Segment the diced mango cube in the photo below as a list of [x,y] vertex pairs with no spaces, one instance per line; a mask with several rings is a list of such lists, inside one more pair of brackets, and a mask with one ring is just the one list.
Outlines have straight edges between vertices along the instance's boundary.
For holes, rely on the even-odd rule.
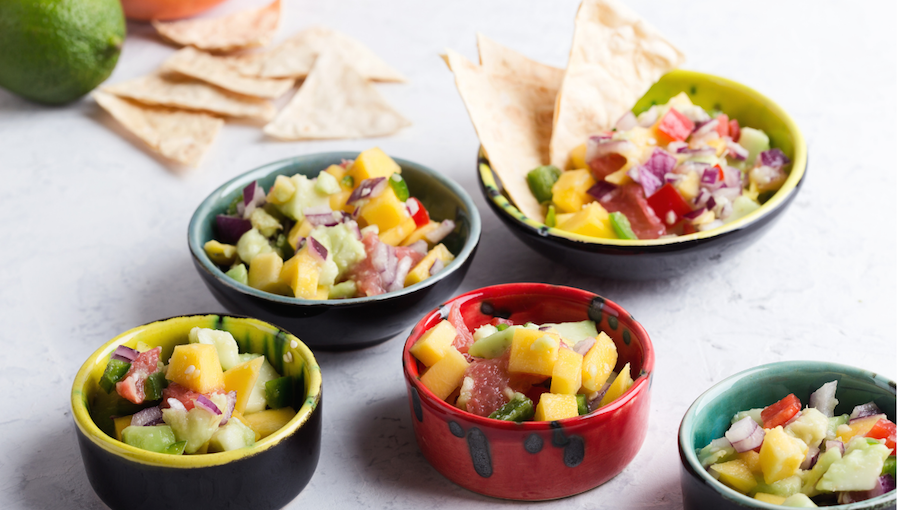
[[630,169],[630,165],[627,164],[618,170],[607,175],[604,179],[605,181],[615,185],[620,186],[624,185],[632,181],[631,177],[627,174]]
[[408,246],[420,240],[424,240],[428,242],[424,235],[426,235],[438,227],[441,223],[431,220],[428,223],[416,229],[405,239],[400,243],[404,246]]
[[557,212],[566,213],[578,212],[586,204],[595,200],[586,192],[597,182],[587,169],[582,168],[563,172],[552,188],[552,202],[557,207]]
[[574,394],[564,394],[542,393],[539,401],[535,409],[534,421],[554,421],[572,417],[578,416],[578,407],[576,398]]
[[611,384],[606,393],[601,401],[601,406],[604,406],[614,401],[626,392],[633,384],[633,380],[630,374],[630,361],[623,368]]
[[375,177],[388,177],[394,173],[401,173],[401,167],[392,159],[379,148],[375,147],[361,152],[349,168],[347,173],[353,177],[354,181],[354,186],[358,186],[363,180]]
[[617,238],[610,222],[608,212],[597,202],[591,202],[584,208],[561,221],[558,220],[556,227],[559,229],[587,236],[607,238]]
[[410,349],[410,353],[420,361],[427,367],[433,366],[437,362],[444,357],[446,349],[451,346],[457,334],[456,328],[447,320],[443,320],[424,333]]
[[237,397],[234,410],[240,413],[244,412],[252,391],[256,383],[262,365],[265,358],[260,356],[239,364],[224,372],[223,376],[225,389],[226,392],[235,391]]
[[745,494],[751,491],[757,484],[756,478],[744,462],[739,459],[711,465],[709,469],[717,474],[719,481],[740,492]]
[[759,459],[765,482],[770,484],[793,475],[805,458],[808,447],[803,441],[787,434],[780,425],[772,429],[767,428],[760,452]]
[[316,295],[315,299],[320,300],[327,300],[329,296],[329,286],[321,286],[321,285],[317,287]]
[[347,169],[340,165],[333,164],[324,170],[331,175],[340,183],[342,188],[347,189],[352,189],[353,186],[344,186],[342,182],[343,178],[348,174]]
[[584,169],[588,168],[586,160],[586,144],[582,144],[578,146],[571,150],[570,155],[569,168],[574,169]]
[[675,186],[676,190],[680,193],[683,198],[688,201],[693,201],[699,193],[700,176],[699,172],[688,172]]
[[224,244],[214,240],[210,240],[204,244],[204,250],[211,260],[218,265],[224,266],[233,264],[232,263],[236,260],[237,252],[235,245]]
[[175,346],[168,365],[166,379],[199,393],[207,394],[224,388],[224,382],[223,373],[215,346],[208,344],[184,344]]
[[304,220],[299,222],[295,222],[288,235],[288,241],[293,248],[299,246],[301,239],[308,237],[312,231],[314,227],[310,221],[304,218]]
[[339,192],[329,196],[329,207],[335,211],[344,211],[352,213],[355,207],[346,203],[352,193],[352,190],[342,190]]
[[754,450],[749,450],[749,451],[737,453],[738,458],[743,461],[750,471],[755,474],[762,474],[762,470],[760,464],[759,457],[759,453]]
[[404,220],[399,224],[389,230],[381,232],[378,236],[380,241],[391,246],[397,246],[414,231],[416,230],[416,225],[414,219],[410,217]]
[[424,280],[430,276],[430,269],[436,260],[441,260],[445,266],[454,260],[454,256],[443,244],[439,244],[431,249],[425,257],[408,273],[404,282],[404,286],[409,286]]
[[284,285],[280,277],[283,266],[283,262],[280,256],[274,252],[270,252],[257,255],[251,260],[248,271],[248,285],[252,287],[266,292],[281,293],[284,289]]
[[427,370],[420,378],[422,384],[432,392],[439,400],[444,400],[460,386],[464,377],[465,372],[468,366],[468,362],[464,356],[455,348],[445,349],[445,355]]
[[122,431],[127,427],[131,425],[133,415],[129,415],[118,417],[113,419],[115,439],[122,441]]
[[267,202],[278,205],[283,204],[289,201],[296,191],[296,187],[291,179],[288,176],[278,175],[266,198]]
[[508,369],[510,373],[522,373],[549,376],[553,376],[553,368],[558,358],[560,339],[556,334],[528,328],[517,328],[514,333],[511,345],[510,357]]
[[754,499],[764,502],[776,505],[781,505],[787,499],[781,496],[759,492],[754,495]]
[[576,394],[582,385],[582,372],[581,370],[583,359],[582,355],[570,349],[560,349],[558,353],[558,358],[553,368],[550,392],[557,394]]
[[615,367],[617,360],[617,352],[615,344],[609,336],[604,332],[600,332],[595,343],[584,357],[582,368],[582,383],[585,388],[591,392],[600,390],[606,382]]
[[318,283],[320,270],[320,266],[306,245],[284,264],[281,271],[280,276],[281,281],[290,287],[295,297],[303,299],[316,299],[318,294]]
[[255,433],[259,434],[260,439],[267,437],[280,429],[296,416],[296,412],[291,406],[279,409],[269,409],[250,414],[243,416],[242,422],[250,427]]
[[865,435],[883,416],[879,415],[875,415],[860,419],[859,419],[838,428],[836,432],[837,437],[842,440],[845,444],[850,442],[853,437]]
[[377,225],[380,232],[384,232],[398,225],[410,217],[406,204],[398,199],[392,188],[389,187],[376,197],[371,199],[364,205],[360,209],[359,218],[366,226],[371,225]]

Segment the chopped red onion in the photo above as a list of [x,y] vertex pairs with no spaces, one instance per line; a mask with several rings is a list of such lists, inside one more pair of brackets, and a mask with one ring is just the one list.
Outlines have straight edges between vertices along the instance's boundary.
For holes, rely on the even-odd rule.
[[738,453],[752,450],[761,445],[765,436],[765,430],[761,427],[750,417],[747,416],[735,423],[726,431],[725,436]]
[[614,140],[607,138],[601,138],[597,136],[593,136],[589,138],[586,146],[585,161],[589,163],[598,158],[612,153],[623,154],[636,150],[635,144],[628,140]]
[[351,218],[355,220],[358,218],[361,210],[361,206],[357,206],[351,214]]
[[775,148],[765,151],[763,151],[759,154],[758,159],[762,166],[766,166],[774,168],[779,168],[791,162],[779,148]]
[[266,194],[256,181],[243,188],[243,202],[238,205],[243,205],[243,211],[239,211],[244,219],[249,219],[253,211],[258,207],[264,204],[266,200]]
[[[713,197],[718,199],[720,197],[725,199],[731,202],[743,193],[740,187],[723,187],[713,191]],[[717,200],[718,204],[719,200]]]
[[373,178],[363,180],[355,190],[351,194],[346,203],[349,204],[354,204],[362,200],[376,197],[381,194],[388,185],[386,178],[382,177],[375,177]]
[[599,408],[603,398],[610,387],[610,383],[605,383],[601,389],[597,393],[595,398],[591,400],[588,406],[590,412],[592,412]]
[[308,213],[304,211],[305,218],[314,226],[324,226],[329,227],[337,225],[343,221],[343,215],[338,211],[331,211],[330,209],[325,213]]
[[389,291],[395,291],[403,289],[405,280],[408,273],[412,266],[412,257],[405,256],[399,259],[396,270],[395,277],[387,289]]
[[814,445],[808,448],[807,454],[803,462],[801,463],[800,468],[806,470],[810,469],[816,464],[820,451],[819,447]]
[[327,248],[318,241],[318,240],[311,236],[308,236],[308,241],[310,244],[310,252],[319,257],[323,261],[327,260],[328,252]]
[[638,125],[645,128],[649,128],[653,126],[658,118],[659,114],[659,109],[656,107],[651,107],[651,108],[637,116],[637,121]]
[[259,187],[257,181],[253,181],[244,188],[242,192],[243,203],[245,207],[251,203],[252,203],[256,193],[256,189]]
[[666,178],[664,179],[666,183],[676,183],[683,179],[683,178],[680,174],[672,173],[666,173],[664,177]]
[[836,380],[824,384],[810,395],[809,402],[809,407],[815,408],[824,415],[829,418],[834,416],[834,409],[839,402],[835,397],[837,385]]
[[199,407],[207,411],[216,415],[221,415],[222,413],[218,406],[204,395],[200,395],[195,401],[196,404],[195,407]]
[[435,259],[434,263],[432,265],[429,270],[429,275],[433,276],[439,272],[444,268],[444,265],[443,260],[439,259]]
[[447,219],[442,221],[440,225],[425,235],[426,239],[433,244],[437,244],[439,242],[452,232],[455,228],[455,223],[451,220]]
[[651,170],[644,166],[640,166],[638,169],[638,179],[643,189],[645,196],[648,197],[652,195],[663,186],[662,179],[654,174]]
[[597,182],[591,187],[586,192],[598,201],[602,201],[607,195],[617,189],[617,186],[613,184],[602,180]]
[[745,161],[749,155],[749,151],[737,143],[729,139],[726,142],[726,146],[728,151],[728,155],[733,158],[740,161]]
[[236,391],[231,391],[226,394],[226,409],[220,422],[220,426],[225,426],[230,419],[233,413],[236,403]]
[[140,353],[136,350],[123,345],[119,345],[116,349],[110,358],[130,363],[134,361]]
[[642,165],[652,171],[658,178],[662,179],[666,173],[671,172],[677,163],[677,159],[666,151],[658,147],[655,147],[646,162]]
[[874,402],[875,401],[871,401],[871,402],[864,404],[856,406],[851,413],[849,419],[852,420],[859,418],[862,418],[878,414],[882,414],[882,412]]
[[826,452],[833,448],[838,448],[842,456],[846,448],[844,444],[841,440],[829,440],[825,442],[825,450]]
[[163,422],[162,413],[161,409],[157,406],[149,407],[137,412],[132,416],[131,425],[134,426],[152,426]]
[[619,118],[615,125],[616,131],[627,131],[637,126],[637,118],[632,111],[628,110],[623,116]]
[[[711,199],[712,195],[710,191],[704,188],[701,188],[697,196],[694,201],[694,206],[707,206],[710,199]],[[713,200],[713,206],[715,205]]]
[[537,329],[540,331],[542,331],[547,332],[545,331],[549,331],[553,328],[550,326],[541,326]]
[[838,497],[838,504],[845,504],[863,501],[888,493],[896,488],[896,483],[893,476],[886,474],[879,477],[874,488],[866,491],[851,491],[839,492]]
[[419,208],[418,202],[413,198],[409,198],[406,202],[407,209],[410,215],[410,216],[414,216],[418,212]]
[[242,235],[251,229],[252,225],[250,221],[242,218],[224,215],[216,215],[217,231],[222,242],[229,244],[236,244]]
[[742,186],[742,175],[740,170],[736,168],[727,165],[723,168],[724,182],[726,187],[733,188],[737,188],[740,190]]
[[714,148],[706,146],[708,147],[703,147],[694,149],[685,147],[685,148],[678,149],[677,153],[692,156],[713,155],[717,152]]
[[427,243],[423,240],[418,240],[407,247],[422,255],[427,255],[428,247]]
[[703,122],[696,125],[691,137],[701,137],[713,131],[715,131],[718,126],[718,118],[713,118],[704,122]]
[[692,220],[697,218],[706,212],[708,210],[705,208],[701,208],[689,212],[684,214],[683,217],[689,220]]
[[667,147],[667,151],[671,153],[679,153],[682,149],[687,150],[688,146],[686,142],[676,140],[669,143]]
[[585,356],[587,353],[596,342],[596,339],[592,337],[588,337],[576,343],[573,348],[574,351],[583,356]]
[[718,180],[719,174],[719,169],[712,167],[704,169],[700,179],[701,184],[714,184]]
[[186,411],[184,404],[175,398],[168,398],[166,401],[168,408],[177,410]]

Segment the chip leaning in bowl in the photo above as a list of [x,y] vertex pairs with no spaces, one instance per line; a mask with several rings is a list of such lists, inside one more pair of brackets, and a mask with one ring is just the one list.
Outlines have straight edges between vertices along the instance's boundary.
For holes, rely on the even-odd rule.
[[432,221],[422,203],[410,195],[399,165],[377,147],[362,152],[355,160],[329,166],[312,179],[302,175],[278,176],[267,195],[256,182],[250,183],[231,204],[227,213],[215,217],[219,239],[204,244],[206,254],[234,280],[259,290],[304,299],[318,300],[372,296],[402,289],[436,274],[455,258],[440,241],[456,228],[452,220]]
[[715,228],[738,219],[754,211],[783,184],[787,177],[785,167],[791,162],[779,148],[772,148],[765,132],[741,125],[722,112],[708,112],[697,106],[682,92],[663,105],[655,105],[637,116],[628,111],[616,124],[615,130],[594,136],[571,152],[569,171],[561,172],[555,166],[541,166],[528,173],[527,180],[532,193],[546,208],[546,225],[586,236],[616,239],[655,239],[688,234]]
[[763,409],[753,409],[737,413],[724,437],[715,440],[697,452],[700,463],[719,481],[740,492],[759,500],[779,505],[808,507],[864,501],[896,489],[896,425],[872,402],[856,406],[849,415],[835,416],[837,380],[825,384],[809,396],[809,406],[802,410],[800,400],[793,393]]
[[137,349],[119,345],[112,355],[99,381],[102,390],[91,407],[92,418],[102,430],[126,444],[149,451],[178,455],[227,451],[250,446],[284,426],[297,414],[292,406],[296,382],[292,376],[280,376],[263,355],[251,353],[240,354],[237,343],[230,332],[205,328],[194,327],[189,333],[185,344],[177,345],[167,363],[160,359],[162,347],[151,348],[138,342]]
[[509,320],[496,318],[490,323],[470,332],[464,323],[458,305],[453,305],[447,318],[426,332],[410,349],[410,353],[427,368],[421,376],[421,383],[439,398],[475,415],[509,421],[553,421],[587,414],[613,401],[627,391],[633,384],[629,362],[618,372],[614,371],[618,357],[616,346],[606,333],[597,331],[596,322],[589,320],[579,322],[515,325]]

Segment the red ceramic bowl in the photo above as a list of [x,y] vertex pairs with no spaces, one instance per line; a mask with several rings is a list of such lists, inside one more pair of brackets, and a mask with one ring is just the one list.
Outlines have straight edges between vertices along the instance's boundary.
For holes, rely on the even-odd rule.
[[[650,407],[650,389],[654,357],[653,347],[646,331],[630,314],[611,301],[592,293],[573,288],[543,284],[519,283],[482,288],[456,297],[422,319],[414,328],[404,347],[403,362],[415,437],[426,459],[440,473],[455,483],[474,492],[498,498],[534,501],[562,498],[580,493],[601,485],[623,470],[639,451],[647,432]],[[418,380],[421,366],[408,351],[422,334],[445,318],[454,304],[459,304],[463,319],[470,329],[488,323],[495,317],[510,318],[515,324],[592,320],[614,340],[619,353],[616,371],[630,361],[633,386],[619,399],[587,415],[550,422],[510,422],[490,419],[465,412],[436,397]]]

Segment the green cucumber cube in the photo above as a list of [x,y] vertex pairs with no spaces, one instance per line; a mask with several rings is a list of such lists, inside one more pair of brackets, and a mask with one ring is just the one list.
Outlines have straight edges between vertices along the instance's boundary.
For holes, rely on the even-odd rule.
[[169,446],[176,442],[176,438],[172,428],[167,425],[158,425],[156,426],[128,426],[122,430],[122,441],[127,444],[145,450],[160,453],[166,453]]

